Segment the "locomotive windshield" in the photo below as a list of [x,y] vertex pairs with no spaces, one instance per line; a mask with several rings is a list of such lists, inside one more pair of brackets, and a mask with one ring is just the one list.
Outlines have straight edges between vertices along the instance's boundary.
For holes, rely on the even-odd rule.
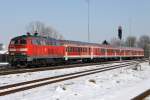
[[28,43],[27,42],[26,39],[14,39],[16,40],[12,40],[10,44],[20,45],[24,45]]

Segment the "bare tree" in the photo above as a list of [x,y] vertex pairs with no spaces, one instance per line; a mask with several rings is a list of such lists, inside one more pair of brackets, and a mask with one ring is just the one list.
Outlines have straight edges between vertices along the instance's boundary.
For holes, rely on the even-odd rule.
[[120,45],[119,39],[115,38],[112,38],[110,42],[111,45],[116,46]]
[[140,37],[138,42],[138,46],[142,48],[143,48],[148,44],[150,43],[150,37],[146,35],[144,35]]
[[149,52],[150,54],[149,50],[150,52],[150,44],[149,46],[150,42],[150,37],[146,35],[144,35],[140,37],[138,43],[138,47],[145,49],[144,50],[145,57],[149,57]]
[[28,32],[33,33],[37,32],[41,34],[42,34],[45,29],[45,27],[44,23],[43,23],[39,21],[34,21],[36,22],[32,22],[28,24],[27,29]]
[[136,47],[137,44],[136,37],[132,36],[129,36],[127,37],[125,42],[126,46],[131,47]]
[[63,39],[63,36],[56,31],[55,29],[50,26],[47,26],[43,23],[39,21],[36,21],[34,22],[29,23],[28,27],[27,25],[27,31],[33,34],[36,32],[40,34],[39,35],[47,37],[51,37],[57,39],[61,39],[59,38]]
[[112,38],[110,42],[110,45],[116,46],[120,47],[118,46],[124,46],[125,45],[124,40],[121,40],[117,38]]

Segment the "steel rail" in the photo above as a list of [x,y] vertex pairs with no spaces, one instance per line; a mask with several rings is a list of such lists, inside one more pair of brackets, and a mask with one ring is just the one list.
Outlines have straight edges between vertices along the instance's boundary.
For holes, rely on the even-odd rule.
[[[53,70],[60,69],[71,68],[82,67],[94,65],[106,64],[117,63],[122,63],[119,61],[108,61],[110,62],[105,62],[91,63],[77,64],[68,65],[58,66],[47,67],[33,68],[25,68],[21,69],[23,68],[19,69],[9,69],[11,70],[8,69],[4,70],[0,70],[0,76],[4,75],[15,74],[23,73],[32,72],[40,71]],[[139,61],[139,60],[124,60],[126,61],[121,61],[124,62]],[[140,60],[141,61],[144,61],[142,60],[144,59]]]
[[[41,86],[42,86],[54,83],[63,81],[76,78],[83,76],[84,76],[97,73],[106,71],[115,69],[124,67],[136,64],[139,62],[130,62],[130,63],[115,65],[107,67],[102,68],[98,68],[90,70],[88,70],[80,72],[71,73],[63,75],[56,76],[47,78],[39,79],[25,82],[14,84],[0,87],[0,96],[2,96],[17,92],[26,90],[34,88]],[[10,89],[13,88],[15,89]],[[34,83],[36,84],[33,84]],[[26,86],[27,85],[29,86]],[[21,87],[22,86],[24,87]]]
[[132,100],[143,100],[148,96],[150,95],[150,89],[149,89],[144,92],[133,98]]

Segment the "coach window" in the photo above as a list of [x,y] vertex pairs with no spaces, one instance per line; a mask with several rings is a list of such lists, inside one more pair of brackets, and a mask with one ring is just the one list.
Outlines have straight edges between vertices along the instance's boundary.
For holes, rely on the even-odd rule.
[[74,52],[74,47],[72,47],[72,52]]
[[89,52],[91,52],[91,49],[89,47]]
[[69,47],[67,47],[67,52],[69,52]]
[[101,49],[101,52],[104,53],[105,53],[105,49]]
[[80,52],[82,52],[82,48],[80,46]]
[[77,47],[77,52],[79,52],[79,47]]
[[78,52],[80,52],[80,48],[78,46],[77,51]]
[[85,52],[87,52],[87,48],[85,48]]
[[74,51],[75,52],[77,52],[77,48],[75,46]]
[[67,47],[66,50],[66,52],[69,52],[69,47]]
[[68,47],[68,52],[70,52],[70,47]]
[[75,47],[75,51],[76,53],[78,49],[76,48],[78,47]]
[[114,53],[114,50],[112,48],[112,53]]
[[107,53],[110,53],[109,49],[105,49]]
[[117,53],[117,50],[114,50],[115,53]]
[[67,50],[68,53],[69,51],[69,47],[68,46],[66,50]]
[[97,51],[99,54],[100,51],[98,47]]
[[70,47],[70,52],[72,52],[72,47]]
[[73,52],[73,47],[71,47],[71,52]]
[[85,48],[83,48],[83,52],[85,52]]
[[71,48],[70,46],[69,51],[72,52],[72,47]]
[[110,50],[111,49],[106,49],[109,54]]
[[76,47],[74,48],[74,52],[77,52]]
[[115,50],[112,49],[112,53],[115,53]]
[[80,48],[78,46],[78,52],[80,52]]

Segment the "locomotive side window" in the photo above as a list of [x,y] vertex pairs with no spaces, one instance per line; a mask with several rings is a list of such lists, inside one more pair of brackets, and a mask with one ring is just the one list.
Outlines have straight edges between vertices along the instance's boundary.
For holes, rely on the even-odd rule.
[[37,42],[34,38],[32,41],[32,44],[37,45],[39,44]]
[[46,45],[46,41],[45,40],[41,40],[41,44],[44,45]]
[[41,45],[41,41],[37,39],[38,40],[36,40],[38,45]]

